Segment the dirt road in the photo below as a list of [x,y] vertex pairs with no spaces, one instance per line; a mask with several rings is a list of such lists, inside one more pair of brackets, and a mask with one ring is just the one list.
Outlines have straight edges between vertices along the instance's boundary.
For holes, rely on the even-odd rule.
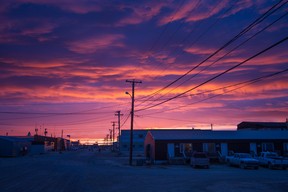
[[111,192],[157,192],[161,191],[166,192],[217,191],[236,191],[254,191],[264,192],[269,191],[287,191],[288,187],[288,170],[270,170],[263,168],[256,170],[244,170],[237,168],[224,165],[212,165],[210,169],[194,169],[188,166],[176,165],[132,166],[128,166],[128,158],[118,157],[110,152],[106,152],[74,151],[76,152],[52,153],[35,156],[28,156],[16,158],[0,158],[0,191],[3,192],[65,192]]

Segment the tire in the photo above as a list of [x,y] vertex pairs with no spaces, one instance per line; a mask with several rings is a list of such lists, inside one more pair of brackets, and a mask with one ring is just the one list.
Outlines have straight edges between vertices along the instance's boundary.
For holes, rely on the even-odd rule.
[[245,164],[243,163],[241,163],[240,166],[241,169],[245,169]]
[[268,167],[269,169],[273,169],[273,167],[271,163],[268,163]]
[[256,170],[258,170],[260,168],[257,166],[253,168]]
[[227,165],[231,167],[232,165],[229,160],[227,163]]

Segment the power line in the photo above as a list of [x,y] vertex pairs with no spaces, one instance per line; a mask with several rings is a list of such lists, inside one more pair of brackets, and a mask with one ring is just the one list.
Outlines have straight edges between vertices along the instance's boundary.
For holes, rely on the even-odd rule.
[[125,125],[131,114],[128,114],[126,118],[122,124],[121,125],[121,129],[122,129],[124,125]]
[[188,90],[177,95],[166,100],[148,107],[146,107],[135,111],[141,111],[156,107],[157,106],[158,106],[165,103],[177,98],[195,89],[202,86],[227,73],[242,65],[248,61],[260,55],[284,42],[288,39],[288,36],[273,44],[267,48],[261,51],[236,65],[235,65],[232,67],[211,78],[198,85],[193,87],[194,88],[188,89]]
[[162,98],[169,93],[179,87],[185,83],[189,81],[213,65],[228,55],[243,45],[256,36],[270,27],[278,21],[282,19],[283,18],[288,15],[288,12],[287,12],[281,16],[265,27],[256,33],[252,36],[247,39],[243,42],[238,45],[216,60],[201,70],[197,73],[192,76],[181,83],[168,92],[162,95],[158,98],[153,100],[154,101],[156,101]]
[[[282,0],[280,1],[274,5],[250,24],[250,25],[246,27],[235,36],[227,42],[201,62],[185,73],[179,77],[175,80],[170,83],[157,91],[149,95],[149,99],[153,96],[161,92],[177,82],[189,74],[211,58],[217,54],[226,47],[231,44],[244,34],[248,32],[250,30],[255,26],[261,22],[266,18],[280,8],[275,8],[277,9],[273,11],[273,9],[279,5],[283,0]],[[282,5],[280,6],[282,6],[287,3],[287,1]]]
[[[264,79],[272,77],[288,72],[288,68],[283,70],[274,73],[263,76],[246,81],[230,85],[222,87],[212,90],[206,91],[199,93],[191,95],[183,95],[182,97],[192,96],[206,94],[204,93],[208,93],[220,90],[225,90],[225,89],[237,86],[239,87],[237,87],[231,90],[224,91],[223,93],[214,95],[196,102],[189,103],[181,106],[177,106],[177,107],[164,110],[152,113],[141,115],[144,116],[161,113],[169,111],[177,110],[181,108],[187,107],[187,106],[200,103],[208,100],[225,94],[236,90],[247,86],[258,82],[263,80]],[[242,86],[239,86],[240,84]]]

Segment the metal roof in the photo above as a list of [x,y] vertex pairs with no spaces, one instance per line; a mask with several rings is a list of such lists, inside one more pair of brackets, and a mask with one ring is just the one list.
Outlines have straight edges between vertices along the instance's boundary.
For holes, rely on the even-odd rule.
[[282,130],[261,131],[257,130],[257,131],[250,130],[244,131],[222,131],[200,130],[178,130],[156,131],[152,130],[150,131],[149,131],[154,139],[155,140],[239,140],[252,139],[257,140],[264,139],[268,140],[269,139],[284,139],[288,140],[288,132],[287,130],[281,131]]
[[282,122],[248,122],[244,121],[242,122],[237,125],[237,129],[261,129],[265,128],[274,129],[288,129],[287,124],[288,123]]
[[0,136],[0,139],[12,142],[30,142],[30,140],[29,139],[16,137],[10,136]]

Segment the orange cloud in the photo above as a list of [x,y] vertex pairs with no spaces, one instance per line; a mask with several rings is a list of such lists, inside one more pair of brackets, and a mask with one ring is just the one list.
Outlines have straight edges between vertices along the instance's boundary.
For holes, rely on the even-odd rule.
[[209,48],[193,47],[188,47],[190,48],[186,48],[185,51],[192,54],[199,55],[209,55],[215,52],[217,50]]
[[85,39],[80,40],[67,43],[68,47],[69,50],[77,53],[84,54],[89,54],[97,52],[99,50],[107,49],[113,47],[124,47],[124,44],[121,42],[124,37],[124,35],[118,34],[105,34],[107,35],[102,35]]
[[129,16],[125,17],[119,21],[116,25],[117,26],[133,25],[137,24],[142,23],[151,19],[155,16],[159,14],[162,8],[169,6],[171,2],[156,2],[154,1],[152,2],[145,1],[141,3],[137,2],[134,3],[136,4],[131,3],[133,4],[120,5],[119,9],[128,9],[132,10],[132,12]]
[[33,36],[38,35],[47,34],[53,31],[56,26],[56,25],[54,22],[53,24],[51,23],[41,21],[43,22],[38,26],[30,28],[24,29],[21,33],[22,35]]
[[170,21],[174,21],[179,20],[183,18],[186,18],[189,13],[195,10],[196,6],[197,4],[198,6],[199,1],[189,1],[182,5],[181,9],[179,9],[177,13],[174,12],[162,18],[159,22],[160,25],[163,25],[169,23]]
[[161,19],[159,22],[160,26],[168,23],[172,20],[173,21],[183,19],[187,22],[191,22],[198,21],[209,18],[210,17],[218,13],[224,9],[229,5],[228,0],[227,0],[219,2],[217,1],[209,2],[204,3],[200,1],[187,1],[181,8],[178,12],[174,13],[174,12],[169,14]]

